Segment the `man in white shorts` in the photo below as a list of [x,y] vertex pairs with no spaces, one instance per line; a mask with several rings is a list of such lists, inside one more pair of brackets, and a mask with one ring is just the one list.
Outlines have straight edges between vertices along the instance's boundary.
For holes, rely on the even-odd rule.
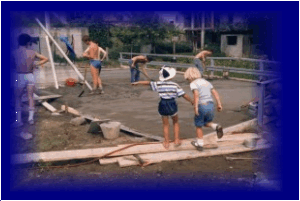
[[[35,79],[33,73],[34,69],[36,65],[42,65],[48,62],[48,58],[28,48],[31,46],[32,38],[27,34],[21,34],[18,39],[19,48],[13,52],[13,64],[16,70],[15,90],[16,106],[15,104],[16,116],[16,126],[21,126],[23,125],[21,117],[21,98],[26,88],[28,93],[29,109],[29,115],[28,120],[29,124],[35,124],[33,119],[34,115],[34,105],[33,94],[35,83]],[[37,57],[40,61],[35,64],[34,62]]]

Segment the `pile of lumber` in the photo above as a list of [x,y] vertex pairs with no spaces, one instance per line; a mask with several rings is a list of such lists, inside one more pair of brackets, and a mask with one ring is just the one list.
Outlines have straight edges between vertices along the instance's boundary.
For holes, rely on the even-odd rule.
[[[35,153],[18,154],[12,155],[12,164],[19,164],[41,162],[65,161],[69,160],[80,159],[99,158],[99,164],[104,165],[114,163],[118,163],[120,167],[123,167],[139,165],[144,166],[165,161],[174,161],[191,159],[201,157],[205,157],[252,151],[271,147],[268,143],[258,135],[254,133],[235,133],[240,132],[245,128],[251,126],[255,126],[258,121],[255,119],[233,126],[223,129],[224,134],[223,138],[217,139],[216,131],[204,136],[204,143],[214,145],[217,149],[204,149],[204,151],[197,151],[196,149],[191,143],[193,139],[183,139],[181,146],[175,146],[172,141],[168,150],[164,148],[162,143],[163,139],[162,137],[141,133],[123,125],[121,126],[121,130],[124,132],[154,140],[160,142],[146,142],[131,144],[124,144],[112,147],[74,150],[55,151]],[[85,115],[73,108],[62,104],[61,110],[86,119],[92,122],[101,123],[109,121],[109,119],[102,120],[89,115]],[[250,144],[245,142],[253,142],[253,141],[257,142],[256,146],[250,147],[245,145]],[[42,102],[41,98],[35,95],[36,99]],[[57,111],[55,108],[53,112]]]
[[[186,139],[182,141],[182,145],[176,148],[172,142],[168,150],[164,148],[161,142],[153,142],[133,144],[125,144],[111,147],[88,149],[44,152],[38,153],[18,154],[12,156],[12,164],[20,164],[36,162],[46,162],[61,161],[77,159],[100,158],[99,161],[101,165],[114,163],[118,163],[120,167],[124,167],[141,164],[141,160],[149,164],[158,163],[164,161],[184,160],[188,159],[235,153],[244,152],[267,148],[270,146],[264,140],[259,138],[259,136],[253,133],[245,133],[241,134],[234,134],[226,135],[221,139],[214,142],[218,145],[218,149],[206,149],[201,152],[197,151],[191,144],[192,139]],[[250,140],[253,139],[259,139],[256,148],[250,148],[243,145],[245,140]],[[108,156],[110,158],[104,158]]]
[[[190,142],[193,141],[190,139],[184,140],[181,146],[176,148],[175,149],[174,144],[171,144],[169,151],[163,148],[162,144],[150,145],[141,145],[137,147],[134,147],[130,150],[119,152],[113,155],[114,156],[119,155],[116,157],[104,158],[99,160],[100,165],[104,165],[114,163],[118,163],[120,167],[125,167],[129,166],[142,165],[141,161],[147,165],[151,164],[158,163],[165,161],[174,161],[191,159],[201,157],[206,157],[220,155],[252,151],[271,147],[265,140],[261,139],[258,140],[256,147],[251,148],[244,146],[245,140],[259,139],[258,135],[250,133],[246,133],[242,134],[233,134],[225,136],[220,140],[217,141],[218,149],[204,149],[204,151],[197,151]],[[139,158],[138,158],[133,154],[138,154]]]

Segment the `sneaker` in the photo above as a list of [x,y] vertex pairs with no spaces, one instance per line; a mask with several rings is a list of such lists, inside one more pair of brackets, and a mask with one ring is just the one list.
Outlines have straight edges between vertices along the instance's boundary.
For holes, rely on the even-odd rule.
[[200,146],[196,141],[192,141],[191,144],[196,147],[197,150],[199,151],[203,151],[203,146]]
[[89,94],[90,95],[95,95],[96,94],[96,90],[92,90]]
[[23,123],[21,122],[15,122],[11,125],[15,128],[17,128],[23,126]]
[[21,132],[19,136],[25,140],[28,140],[32,138],[33,137],[32,134],[25,132]]
[[221,125],[218,125],[216,128],[217,135],[218,139],[219,139],[223,137],[223,129]]
[[97,92],[99,94],[104,94],[104,90],[102,89],[98,89]]
[[28,120],[28,123],[31,125],[35,124],[34,123],[34,121],[35,120],[32,119]]

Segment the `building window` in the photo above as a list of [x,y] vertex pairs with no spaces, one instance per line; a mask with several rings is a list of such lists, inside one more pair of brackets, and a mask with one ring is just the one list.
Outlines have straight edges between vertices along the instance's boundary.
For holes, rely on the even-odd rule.
[[237,45],[237,36],[227,36],[227,45]]

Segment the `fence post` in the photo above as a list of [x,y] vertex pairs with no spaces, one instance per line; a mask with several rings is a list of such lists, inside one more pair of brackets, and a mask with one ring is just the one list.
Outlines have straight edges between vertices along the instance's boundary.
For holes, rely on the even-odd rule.
[[259,90],[258,97],[259,98],[258,105],[258,123],[259,129],[262,129],[263,127],[263,123],[264,107],[264,101],[265,87],[263,83],[262,85],[261,81],[258,85],[259,86],[258,89]]
[[[212,70],[211,69],[210,74],[211,79],[213,79],[214,75],[214,70]],[[214,61],[215,60],[211,59],[211,67],[214,67]]]
[[[119,55],[120,53],[120,59],[123,59],[122,54],[120,51]],[[120,61],[120,68],[122,68],[122,61]]]
[[[259,69],[260,71],[264,71],[264,66],[263,61],[260,61],[259,64]],[[262,80],[263,76],[261,76],[260,75],[259,80]]]
[[107,46],[106,49],[107,56],[106,57],[106,61],[109,61],[109,48]]

